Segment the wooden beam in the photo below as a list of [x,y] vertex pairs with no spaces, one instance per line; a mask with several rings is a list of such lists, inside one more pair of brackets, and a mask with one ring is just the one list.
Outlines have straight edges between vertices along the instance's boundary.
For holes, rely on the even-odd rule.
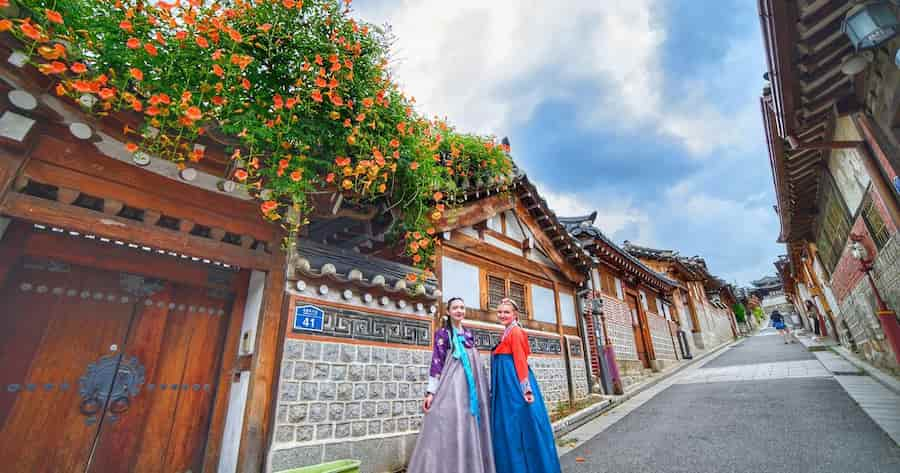
[[141,244],[155,248],[211,259],[245,268],[268,270],[272,263],[268,255],[245,251],[235,245],[219,242],[145,223],[105,214],[104,213],[21,194],[9,193],[0,206],[0,213],[29,221],[119,240]]
[[541,229],[541,228],[520,202],[516,206],[517,213],[521,221],[530,228],[538,243],[548,251],[548,256],[559,268],[567,278],[574,282],[582,282],[586,276],[576,269],[575,266],[568,262],[556,248],[554,243],[550,239]]
[[513,208],[515,204],[515,198],[510,195],[499,194],[494,196],[471,202],[461,207],[448,210],[440,221],[436,225],[437,232],[443,232],[465,227],[470,226],[483,221],[497,214]]
[[530,275],[536,279],[548,281],[563,280],[567,278],[554,269],[521,256],[517,257],[510,253],[457,231],[452,234],[452,239],[444,242],[444,254],[457,259],[463,259],[467,262],[482,266],[486,263],[506,271],[514,271],[521,275]]
[[850,149],[857,148],[865,142],[862,141],[821,141],[819,142],[807,143],[793,149],[796,151],[823,149]]
[[25,166],[28,162],[29,156],[16,152],[11,152],[7,150],[0,150],[0,199],[3,199],[12,188],[16,180],[21,176]]
[[277,395],[278,367],[278,359],[284,340],[284,331],[282,325],[282,309],[286,298],[285,289],[284,253],[279,252],[273,255],[270,265],[273,269],[267,273],[261,311],[257,328],[257,335],[251,371],[238,459],[238,471],[245,472],[265,471],[264,465],[268,448],[271,442],[274,400]]

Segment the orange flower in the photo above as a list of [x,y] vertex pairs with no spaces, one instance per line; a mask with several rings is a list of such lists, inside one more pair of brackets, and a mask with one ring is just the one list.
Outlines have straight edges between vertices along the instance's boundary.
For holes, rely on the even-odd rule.
[[414,161],[415,162],[410,163],[410,166],[409,166],[411,170],[417,170],[419,166],[419,163]]
[[211,100],[214,105],[220,106],[224,104],[226,100],[222,97],[217,95],[212,97]]
[[167,43],[166,42],[161,32],[157,31],[155,37],[156,41],[162,45],[164,45]]
[[260,207],[261,211],[265,214],[267,214],[277,209],[278,205],[276,201],[270,200],[267,201],[263,202]]
[[442,216],[442,213],[438,211],[436,211],[431,214],[431,218],[434,220],[440,220]]
[[143,77],[143,73],[140,69],[136,68],[130,68],[130,73],[133,78],[138,81],[142,81],[144,76]]
[[267,32],[271,30],[272,29],[272,25],[270,23],[266,23],[261,25],[260,26],[259,24],[258,29],[263,32]]
[[295,105],[297,103],[297,99],[293,97],[291,97],[286,100],[285,108],[292,109]]
[[328,84],[328,87],[332,89],[334,89],[338,87],[339,86],[339,82],[335,79],[331,79]]
[[429,227],[426,231],[427,234],[430,235],[434,235],[436,232],[435,228],[431,227]]
[[245,90],[249,90],[251,86],[251,82],[248,79],[244,78],[242,80],[242,86]]
[[344,179],[342,182],[342,188],[346,190],[348,190],[352,188],[353,186],[353,182],[347,179]]
[[317,54],[315,57],[315,63],[320,66],[324,64],[322,56]]
[[128,21],[126,20],[122,20],[124,21],[120,22],[119,27],[124,30],[130,32],[134,29],[133,28],[132,24]]
[[392,139],[390,142],[390,146],[394,148],[398,148],[400,144],[398,140],[396,139]]
[[237,169],[234,173],[234,178],[241,182],[245,181],[248,177],[248,174],[246,170],[241,169]]
[[191,101],[192,97],[192,93],[189,91],[184,91],[182,94],[181,99],[181,103],[185,105],[189,103]]
[[324,78],[318,77],[315,82],[315,85],[318,87],[323,88],[327,86],[327,83]]
[[65,63],[58,61],[54,61],[48,64],[42,64],[38,67],[40,71],[44,74],[48,75],[55,74],[60,74],[64,72],[68,69]]
[[354,145],[356,142],[356,138],[354,135],[350,135],[347,137],[347,141],[349,145]]
[[335,173],[328,173],[325,179],[327,183],[331,183],[334,181],[335,177]]
[[149,43],[145,43],[144,46],[145,51],[152,56],[156,56],[158,55],[158,51],[156,47],[153,44]]
[[418,276],[417,275],[413,273],[409,273],[408,275],[407,273],[406,280],[409,282],[415,282],[418,280]]
[[6,8],[10,6],[9,1],[7,0],[0,0],[0,8]]
[[323,101],[323,97],[320,90],[318,89],[314,89],[311,93],[311,98],[316,102],[320,103]]
[[340,167],[344,167],[349,165],[351,163],[351,159],[348,157],[346,157],[339,156],[335,158],[335,164]]
[[115,93],[114,89],[108,88],[104,88],[102,89],[101,89],[98,95],[99,95],[101,99],[105,100],[109,100],[115,97]]
[[136,38],[132,37],[126,42],[126,46],[131,49],[138,49],[141,45],[140,41]]
[[133,153],[137,151],[139,149],[138,145],[132,142],[130,142],[126,144],[126,148],[129,152]]
[[224,69],[220,66],[218,64],[214,64],[212,70],[212,71],[215,75],[219,77],[223,77],[224,75]]
[[333,93],[330,95],[330,99],[333,104],[338,107],[342,106],[344,104],[343,99],[339,96]]
[[155,116],[159,114],[160,110],[155,106],[151,106],[146,109],[145,113],[149,116]]
[[295,1],[293,0],[283,0],[282,3],[284,7],[289,9],[294,7],[295,5]]
[[72,83],[72,87],[77,91],[82,93],[86,93],[91,91],[92,87],[91,83],[83,80],[77,80]]
[[55,88],[57,95],[62,96],[66,94],[67,92],[66,88],[60,83],[58,83]]
[[21,31],[29,38],[35,41],[41,40],[41,33],[39,29],[38,29],[27,20],[20,25]]
[[422,259],[420,255],[418,254],[414,254],[416,255],[413,255],[412,259],[414,263],[418,263],[421,262]]
[[202,36],[197,36],[195,39],[196,44],[202,48],[208,48],[209,44],[206,38]]
[[366,117],[366,115],[362,113],[360,113],[356,118],[357,121],[360,122],[364,121]]
[[53,23],[60,24],[64,23],[61,13],[49,9],[45,9],[45,13],[47,20]]
[[443,199],[443,195],[442,192],[438,191],[434,193],[433,197],[435,201],[440,201]]
[[366,108],[370,108],[374,104],[374,100],[371,98],[364,98],[363,100],[363,104]]
[[131,106],[134,111],[141,112],[143,107],[142,103],[139,99],[135,98],[131,100]]
[[194,121],[198,120],[202,118],[202,113],[199,107],[193,106],[188,108],[185,112],[185,116],[189,119]]
[[0,32],[9,30],[13,27],[13,23],[8,19],[3,19],[1,20],[0,21]]
[[237,30],[231,29],[228,32],[230,37],[234,42],[241,43],[242,41],[242,36]]
[[397,124],[397,130],[402,134],[404,134],[405,133],[407,124],[405,122],[401,122]]
[[219,60],[222,56],[222,51],[221,49],[217,49],[211,56],[213,60]]
[[297,182],[301,180],[302,176],[302,170],[294,170],[290,175],[291,180],[295,182]]
[[82,63],[78,62],[74,63],[70,66],[71,71],[77,74],[82,74],[86,72],[87,70],[86,66]]

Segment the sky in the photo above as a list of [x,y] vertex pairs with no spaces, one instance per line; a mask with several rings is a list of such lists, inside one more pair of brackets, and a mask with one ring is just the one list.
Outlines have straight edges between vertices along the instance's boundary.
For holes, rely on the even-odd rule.
[[420,112],[447,118],[458,130],[510,138],[513,157],[560,217],[598,212],[597,225],[613,240],[678,251],[684,256],[702,255],[714,274],[741,285],[774,272],[773,262],[785,248],[776,242],[779,229],[774,192],[758,102],[766,66],[755,2],[744,0],[638,0],[618,1],[576,0],[355,0],[355,15],[374,24],[389,24],[395,37],[391,68],[402,89],[416,98]]

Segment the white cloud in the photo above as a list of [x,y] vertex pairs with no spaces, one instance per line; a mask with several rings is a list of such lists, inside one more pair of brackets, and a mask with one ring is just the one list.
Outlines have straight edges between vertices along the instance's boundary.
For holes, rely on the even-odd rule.
[[[662,95],[667,81],[660,58],[666,37],[662,0],[632,0],[625,2],[562,0],[551,2],[536,0],[456,0],[411,0],[374,2],[355,1],[360,17],[377,23],[388,22],[397,36],[393,69],[404,90],[416,97],[421,111],[429,115],[446,116],[463,130],[508,135],[515,125],[529,119],[538,105],[547,100],[562,99],[574,104],[572,111],[586,127],[609,128],[647,127],[676,140],[695,156],[705,156],[715,149],[747,141],[744,133],[734,127],[735,112],[720,110],[710,103],[704,82],[747,69],[739,66],[754,50],[741,43],[734,44],[723,62],[713,69],[699,71],[695,83],[674,103]],[[586,84],[598,92],[588,96],[573,96],[573,90],[584,90]]]

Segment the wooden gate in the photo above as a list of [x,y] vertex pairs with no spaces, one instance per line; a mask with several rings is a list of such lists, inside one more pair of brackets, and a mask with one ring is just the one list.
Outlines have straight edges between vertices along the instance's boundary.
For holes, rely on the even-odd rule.
[[638,357],[644,368],[650,368],[649,350],[647,348],[647,342],[649,335],[645,329],[646,325],[646,321],[642,319],[642,315],[639,309],[637,298],[629,293],[626,297],[631,316],[635,345]]
[[[217,382],[217,375],[232,302],[231,292],[219,288],[175,282],[134,271],[118,271],[79,264],[88,260],[103,260],[103,248],[73,239],[33,233],[18,237],[21,246],[18,257],[10,256],[10,246],[0,260],[7,263],[0,275],[0,436],[0,464],[9,472],[200,472]],[[104,266],[116,265],[107,259]]]

